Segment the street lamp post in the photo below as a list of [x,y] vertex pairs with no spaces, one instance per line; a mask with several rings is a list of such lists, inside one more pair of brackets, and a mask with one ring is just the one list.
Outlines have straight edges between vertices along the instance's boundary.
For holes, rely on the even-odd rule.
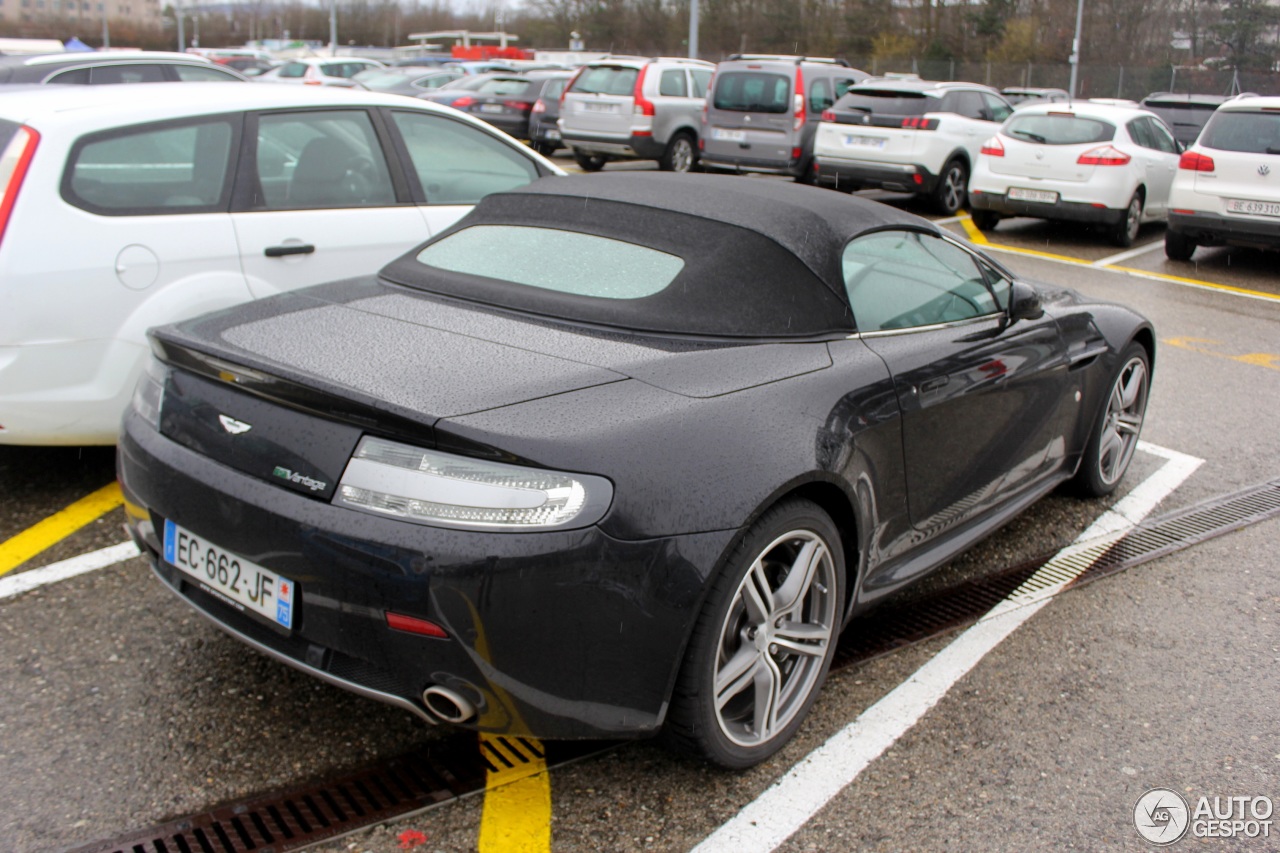
[[1072,99],[1076,98],[1080,54],[1083,8],[1083,0],[1078,0],[1075,30],[1074,34],[1072,52],[1070,59],[1071,69],[1069,89],[1069,95]]
[[329,18],[330,40],[330,52],[331,56],[336,55],[337,37],[336,0],[330,0],[330,14]]
[[698,58],[699,16],[699,0],[690,0],[690,26],[688,44],[689,42],[689,58],[695,59]]

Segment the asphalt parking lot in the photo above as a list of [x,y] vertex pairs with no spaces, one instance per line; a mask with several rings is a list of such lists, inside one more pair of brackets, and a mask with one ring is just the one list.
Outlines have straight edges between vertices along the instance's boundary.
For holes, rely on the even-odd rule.
[[[680,760],[648,743],[630,744],[544,773],[496,774],[480,793],[319,845],[325,851],[608,850],[905,850],[1148,849],[1134,825],[1134,805],[1148,789],[1163,788],[1218,806],[1229,797],[1280,799],[1280,560],[1275,551],[1280,524],[1275,517],[1095,582],[1015,607],[1017,624],[994,618],[834,672],[808,725],[782,753],[751,771],[730,774]],[[65,850],[268,792],[314,782],[457,735],[428,728],[406,714],[331,688],[247,650],[175,601],[137,558],[99,557],[104,566],[36,586],[49,567],[80,569],[125,540],[110,448],[0,448],[0,767],[0,837],[6,850]],[[988,249],[1018,274],[1134,306],[1153,320],[1160,340],[1142,450],[1115,499],[1088,502],[1053,494],[930,581],[934,591],[1055,555],[1100,523],[1132,524],[1280,478],[1280,285],[1273,253],[1201,248],[1192,264],[1164,259],[1161,226],[1145,226],[1134,248],[1120,253],[1089,230],[1016,219],[983,236],[961,215],[945,225]],[[1280,842],[1256,815],[1257,837],[1187,839],[1179,843],[1234,849],[1280,850]],[[915,210],[904,197],[872,196]]]

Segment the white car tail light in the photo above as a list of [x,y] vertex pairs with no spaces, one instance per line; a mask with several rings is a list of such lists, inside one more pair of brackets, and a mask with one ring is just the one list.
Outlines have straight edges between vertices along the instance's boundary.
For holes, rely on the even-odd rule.
[[1080,165],[1109,166],[1118,166],[1128,164],[1131,160],[1131,156],[1111,145],[1104,145],[1087,151],[1081,154],[1076,162]]
[[794,110],[793,131],[799,132],[804,126],[806,119],[805,98],[803,76],[801,69],[797,65],[796,70],[794,104]]
[[335,504],[411,522],[439,526],[489,530],[541,530],[585,527],[600,520],[612,501],[612,485],[605,478],[518,466],[421,448],[367,435],[362,439],[347,466],[334,499]]
[[991,137],[983,143],[979,154],[995,157],[1005,157],[1005,150],[1003,145],[998,137]]
[[1182,170],[1206,172],[1211,172],[1215,171],[1216,167],[1214,160],[1210,157],[1201,153],[1192,151],[1187,151],[1181,154],[1178,168]]
[[21,126],[0,155],[0,241],[2,241],[20,189],[39,142],[40,134],[27,126]]

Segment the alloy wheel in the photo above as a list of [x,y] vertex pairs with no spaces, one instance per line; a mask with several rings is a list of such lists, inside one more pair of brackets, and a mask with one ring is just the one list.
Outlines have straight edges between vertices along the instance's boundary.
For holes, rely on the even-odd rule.
[[1098,458],[1098,474],[1103,483],[1111,485],[1117,482],[1125,471],[1138,442],[1144,418],[1147,395],[1148,371],[1144,359],[1135,357],[1130,359],[1118,373],[1109,400],[1101,435]]
[[777,538],[758,555],[736,590],[720,632],[714,672],[714,704],[716,721],[724,735],[738,746],[750,747],[766,743],[787,727],[807,705],[807,701],[821,680],[829,646],[835,638],[838,607],[835,562],[825,540],[810,530],[792,530]]

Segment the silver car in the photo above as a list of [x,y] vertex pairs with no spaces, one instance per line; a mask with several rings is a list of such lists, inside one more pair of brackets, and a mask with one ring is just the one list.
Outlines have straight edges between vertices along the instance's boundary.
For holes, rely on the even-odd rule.
[[655,159],[664,171],[688,172],[697,162],[702,109],[715,66],[701,60],[674,58],[610,57],[583,66],[564,94],[559,122],[563,143],[571,148],[578,165],[586,171],[597,171],[611,159]]

